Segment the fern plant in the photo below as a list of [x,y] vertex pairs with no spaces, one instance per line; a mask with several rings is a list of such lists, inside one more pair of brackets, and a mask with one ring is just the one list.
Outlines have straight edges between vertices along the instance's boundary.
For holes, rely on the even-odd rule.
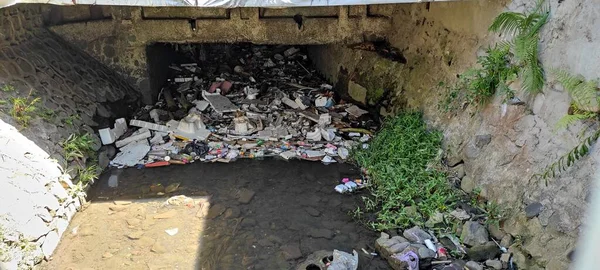
[[547,22],[549,15],[549,9],[544,0],[538,0],[536,7],[525,14],[516,12],[504,12],[497,16],[489,28],[489,31],[505,34],[507,36],[512,36],[511,40],[506,42],[510,47],[520,68],[520,77],[522,80],[522,89],[531,93],[540,93],[544,84],[544,71],[538,59],[538,49],[539,33],[543,25]]
[[[572,97],[572,102],[568,114],[559,120],[556,126],[558,128],[565,128],[576,121],[593,118],[598,119],[598,105],[600,101],[598,94],[598,81],[594,80],[586,81],[583,76],[579,75],[574,76],[563,70],[551,70],[557,80]],[[591,146],[597,141],[600,136],[600,128],[593,133],[593,134],[586,138],[577,146],[566,154],[561,157],[555,162],[548,166],[541,175],[542,178],[546,179],[555,177],[558,173],[564,171],[588,153]]]

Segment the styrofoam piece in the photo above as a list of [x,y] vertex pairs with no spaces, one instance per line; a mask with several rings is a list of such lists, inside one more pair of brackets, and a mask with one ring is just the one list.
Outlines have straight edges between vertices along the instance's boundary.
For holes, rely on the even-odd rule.
[[345,158],[346,160],[349,154],[349,150],[348,149],[344,147],[341,147],[337,149],[337,153],[339,157],[345,160]]
[[288,150],[290,151],[286,151],[279,154],[282,157],[287,160],[291,159],[292,158],[297,156],[296,152],[293,150]]
[[321,161],[321,162],[325,164],[336,163],[337,161],[333,158],[329,156],[324,156]]
[[103,145],[106,145],[114,143],[117,137],[116,138],[115,132],[111,129],[109,128],[99,129],[98,131]]
[[154,145],[155,144],[160,144],[164,143],[163,136],[160,132],[156,132],[152,138],[151,140],[150,138],[150,143]]
[[210,93],[206,91],[203,91],[202,94],[203,97],[211,106],[217,113],[221,113],[234,112],[238,110],[239,108],[235,105],[226,97],[218,93]]
[[319,96],[315,101],[315,106],[318,107],[324,107],[326,106],[328,101],[328,97],[324,96]]
[[170,130],[167,126],[163,125],[159,125],[157,124],[139,120],[131,120],[130,123],[131,126],[137,126],[135,127],[145,128],[151,130],[159,131],[163,132],[167,132]]
[[147,138],[151,137],[151,135],[150,131],[147,131],[137,135],[133,135],[122,140],[116,141],[115,146],[116,144],[116,147],[120,148],[124,146],[133,142],[143,140]]
[[301,110],[304,110],[308,107],[306,106],[305,106],[300,98],[299,97],[295,99],[295,102]]
[[118,138],[122,136],[127,130],[128,129],[127,124],[125,118],[120,118],[115,120],[115,123],[113,131],[114,131],[116,138]]
[[325,156],[325,155],[324,151],[310,150],[306,150],[305,153],[306,154],[308,158],[318,157]]
[[311,132],[307,132],[306,137],[306,139],[313,141],[320,141],[322,137],[320,129],[316,129],[315,131]]
[[319,114],[319,119],[318,124],[321,126],[325,126],[330,124],[332,120],[330,115],[328,114],[330,113],[325,113],[320,115]]
[[294,101],[286,97],[284,97],[281,99],[281,103],[282,102],[293,109],[298,109],[299,107],[299,105]]
[[153,122],[158,122],[160,121],[158,111],[155,109],[153,109],[149,111],[149,113],[150,117],[155,121]]
[[123,166],[132,167],[139,163],[143,160],[146,155],[150,150],[150,147],[147,141],[139,141],[134,143],[131,143],[120,149],[120,152],[116,156],[110,163],[113,166]]
[[195,133],[192,134],[186,133],[175,132],[175,134],[189,139],[191,140],[195,139],[197,140],[204,141],[209,137],[211,133],[209,130],[205,129],[199,129],[201,130],[196,130]]
[[335,129],[322,129],[320,130],[322,138],[326,140],[327,141],[332,141],[335,137]]
[[171,130],[176,130],[179,125],[179,121],[173,120],[169,120],[166,124],[167,128]]
[[194,133],[195,131],[194,123],[192,123],[184,121],[180,121],[178,127],[177,126],[177,131],[184,133]]

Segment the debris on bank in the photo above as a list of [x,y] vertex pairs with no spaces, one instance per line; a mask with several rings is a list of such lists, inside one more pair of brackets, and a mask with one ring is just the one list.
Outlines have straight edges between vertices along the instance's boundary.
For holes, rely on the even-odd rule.
[[110,164],[115,167],[156,167],[174,164],[188,164],[196,161],[209,162],[228,162],[241,158],[257,158],[272,157],[318,161],[327,164],[346,161],[352,147],[366,147],[378,125],[366,111],[355,105],[336,98],[333,87],[317,76],[315,70],[311,69],[306,55],[297,48],[289,48],[243,45],[234,45],[231,53],[217,52],[210,54],[214,59],[169,66],[170,78],[159,94],[159,100],[154,106],[147,106],[138,112],[127,126],[124,119],[117,119],[114,128],[107,128],[99,131],[103,144],[114,144],[120,151]]

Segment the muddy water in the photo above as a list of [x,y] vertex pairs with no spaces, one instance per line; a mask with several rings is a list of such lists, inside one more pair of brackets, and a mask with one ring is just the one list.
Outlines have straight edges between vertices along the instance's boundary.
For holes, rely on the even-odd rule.
[[[360,195],[343,195],[335,193],[333,189],[341,177],[358,177],[358,169],[346,164],[324,165],[312,162],[267,160],[241,160],[228,164],[197,164],[148,169],[131,169],[109,172],[102,177],[91,192],[92,203],[82,212],[76,215],[51,262],[45,265],[45,269],[292,269],[315,251],[337,249],[350,252],[354,249],[360,252],[360,269],[388,269],[387,264],[380,259],[365,255],[360,249],[372,250],[376,234],[353,222],[348,213],[360,199]],[[174,183],[180,184],[176,192],[158,196],[149,187],[157,182],[165,187]],[[168,197],[184,195],[194,198],[194,204],[164,205]],[[115,189],[108,186],[110,173],[118,176],[118,185]],[[171,236],[165,230],[177,228],[177,233]],[[128,201],[123,205],[116,205],[114,201]]]

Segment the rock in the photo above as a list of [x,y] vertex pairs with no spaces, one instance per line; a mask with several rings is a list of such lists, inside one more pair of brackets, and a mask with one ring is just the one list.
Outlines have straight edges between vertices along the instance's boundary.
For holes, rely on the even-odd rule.
[[536,202],[529,204],[525,209],[525,213],[527,218],[532,218],[537,216],[541,213],[544,208],[542,204],[538,202]]
[[334,236],[334,232],[330,230],[326,229],[318,229],[312,228],[311,230],[310,228],[307,234],[307,235],[314,238],[319,238],[332,239]]
[[113,254],[109,252],[105,252],[102,257],[106,259],[109,258],[113,257]]
[[491,241],[481,245],[476,245],[472,247],[467,250],[467,255],[471,260],[478,261],[483,261],[496,258],[501,253],[499,249],[495,243]]
[[474,189],[476,185],[475,181],[471,176],[467,175],[463,177],[461,181],[461,189],[466,192],[469,193],[471,193]]
[[298,259],[302,257],[302,254],[300,249],[298,245],[297,244],[295,245],[285,245],[281,247],[281,250],[285,259],[288,260],[294,260]]
[[139,226],[141,224],[141,220],[136,218],[130,218],[126,220],[126,223],[130,226]]
[[461,179],[466,175],[464,167],[464,164],[459,164],[452,168],[451,170],[454,174],[454,175],[460,179]]
[[162,254],[167,252],[167,249],[157,241],[156,241],[151,248],[151,251],[158,254]]
[[475,146],[478,146],[476,147],[481,148],[487,145],[491,142],[491,138],[492,138],[490,134],[487,134],[483,135],[477,135],[475,138]]
[[502,269],[502,262],[499,260],[486,260],[485,265],[496,270],[498,270]]
[[484,226],[477,222],[473,221],[467,221],[463,226],[461,237],[461,241],[465,244],[469,246],[481,245],[487,243],[489,239],[488,231],[486,230]]
[[135,231],[130,233],[126,236],[130,239],[133,240],[137,240],[141,238],[143,236],[144,232],[142,231]]
[[165,187],[160,184],[153,184],[149,187],[151,192],[154,193],[164,192],[165,191]]
[[513,239],[511,235],[507,234],[501,239],[500,244],[500,245],[504,247],[508,247],[512,245],[513,243]]
[[236,218],[240,216],[241,212],[238,207],[230,207],[225,211],[224,216],[226,218]]
[[165,193],[171,193],[177,191],[180,185],[180,183],[173,183],[171,184],[166,187],[165,188]]
[[241,223],[241,226],[244,227],[252,227],[256,225],[256,221],[254,219],[248,218],[244,218]]
[[129,205],[133,202],[131,201],[127,201],[120,200],[112,202],[116,205]]
[[433,251],[426,247],[420,247],[418,250],[418,255],[420,259],[428,259],[435,258],[436,254],[437,253]]
[[36,204],[44,207],[49,209],[50,210],[56,211],[60,207],[60,203],[59,203],[57,198],[50,193],[42,193],[44,194],[36,195]]
[[466,263],[465,267],[469,270],[483,270],[483,266],[478,263],[474,261],[470,261]]
[[425,226],[429,228],[433,228],[434,227],[438,224],[440,224],[444,222],[444,215],[442,214],[437,211],[431,215],[429,219],[426,221]]
[[399,236],[393,236],[391,239],[399,243],[408,242],[409,242],[406,238]]
[[309,207],[305,208],[305,211],[310,215],[314,217],[317,217],[321,215],[321,212],[316,209],[312,207]]
[[240,190],[238,194],[238,201],[243,204],[247,204],[251,201],[255,194],[255,192],[251,190],[243,188],[243,189]]
[[169,211],[159,214],[153,216],[154,219],[168,219],[173,217],[176,216],[177,212],[174,210],[169,210]]
[[499,227],[499,225],[491,223],[487,227],[489,233],[493,238],[497,240],[501,240],[506,234],[506,233],[502,231]]
[[503,267],[506,267],[508,264],[511,257],[511,253],[502,253],[500,257],[500,262],[501,262]]
[[20,231],[23,235],[25,239],[30,241],[34,241],[38,239],[42,236],[47,234],[50,230],[50,229],[42,219],[36,216],[33,216],[23,227],[22,225],[19,229]]
[[424,240],[429,239],[431,239],[431,236],[426,232],[421,229],[417,226],[415,226],[415,227],[408,229],[403,232],[403,236],[408,240],[411,242],[422,243],[424,243]]
[[58,245],[60,238],[57,232],[55,231],[50,231],[46,236],[43,244],[42,245],[42,251],[44,255],[45,258],[49,258],[52,254]]
[[209,210],[207,215],[206,216],[207,219],[213,219],[219,216],[225,212],[227,208],[227,207],[221,204],[214,204]]
[[450,167],[454,167],[463,162],[463,159],[458,155],[454,156],[448,157],[446,159],[446,164]]
[[53,194],[55,196],[60,200],[62,201],[66,200],[69,196],[67,192],[60,183],[56,182],[52,182],[50,185],[50,188],[49,192]]
[[122,205],[112,205],[108,207],[110,208],[109,209],[115,212],[120,212],[128,208],[126,207],[128,206]]
[[348,81],[348,95],[354,100],[359,102],[363,104],[366,104],[367,90],[366,88],[352,81]]
[[388,254],[392,254],[399,253],[405,250],[411,244],[408,242],[402,242],[400,243],[396,243],[389,247],[385,248],[387,250]]
[[465,210],[458,208],[449,213],[451,214],[450,215],[462,221],[467,220],[471,217]]
[[56,221],[56,227],[58,231],[58,234],[61,235],[65,232],[68,227],[69,223],[66,219],[61,218],[57,218]]

